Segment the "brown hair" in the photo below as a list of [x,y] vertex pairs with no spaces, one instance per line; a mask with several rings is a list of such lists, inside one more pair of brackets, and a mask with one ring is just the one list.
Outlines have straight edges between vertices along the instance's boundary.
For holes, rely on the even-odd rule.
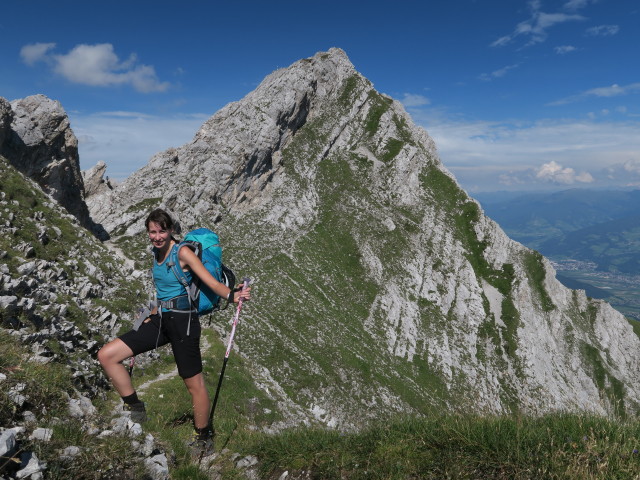
[[148,231],[150,222],[156,223],[162,227],[165,230],[172,232],[174,229],[174,223],[171,217],[167,212],[159,208],[154,210],[150,213],[145,221],[145,226]]

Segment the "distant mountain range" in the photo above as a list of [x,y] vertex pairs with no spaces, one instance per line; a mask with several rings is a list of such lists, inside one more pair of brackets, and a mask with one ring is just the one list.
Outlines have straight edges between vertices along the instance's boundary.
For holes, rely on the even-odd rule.
[[605,191],[582,189],[573,189],[552,193],[530,193],[513,195],[504,192],[484,193],[476,195],[487,215],[499,223],[510,237],[553,258],[566,258],[594,262],[600,270],[634,274],[639,271],[640,259],[640,190],[620,191]]
[[498,222],[509,236],[529,247],[537,250],[553,261],[557,269],[556,278],[568,288],[584,290],[589,297],[605,299],[628,317],[640,320],[640,237],[640,190],[620,190],[610,191],[579,189],[571,189],[566,191],[529,193],[502,192],[482,193],[476,195],[487,215]]

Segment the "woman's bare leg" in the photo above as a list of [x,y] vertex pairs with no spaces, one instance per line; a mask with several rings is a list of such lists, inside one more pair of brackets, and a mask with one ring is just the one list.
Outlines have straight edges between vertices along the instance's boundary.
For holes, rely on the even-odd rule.
[[132,351],[121,339],[115,339],[101,348],[97,355],[98,359],[109,379],[122,398],[131,395],[135,392],[131,379],[124,366],[121,362],[125,359],[133,355]]
[[194,426],[198,429],[202,429],[208,426],[210,409],[210,403],[208,391],[205,384],[203,374],[199,373],[192,377],[183,380],[192,398],[194,417]]

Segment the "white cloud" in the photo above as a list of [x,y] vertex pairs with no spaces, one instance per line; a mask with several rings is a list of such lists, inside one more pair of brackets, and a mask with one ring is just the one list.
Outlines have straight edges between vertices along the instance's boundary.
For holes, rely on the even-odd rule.
[[170,85],[168,82],[160,82],[153,66],[138,64],[136,55],[132,53],[126,61],[121,61],[115,53],[112,44],[105,43],[93,45],[80,44],[64,55],[50,53],[56,44],[34,44],[24,46],[21,51],[21,55],[26,64],[32,65],[38,61],[45,61],[52,64],[53,71],[73,83],[101,87],[108,87],[122,85],[130,85],[138,91],[144,93],[167,91]]
[[577,10],[586,7],[588,4],[597,2],[597,0],[570,0],[564,4],[564,8],[568,10]]
[[[434,117],[429,108],[411,113],[415,121],[424,127],[434,140],[443,163],[456,175],[462,185],[477,185],[476,190],[490,190],[500,188],[500,184],[531,188],[545,184],[552,185],[551,180],[572,179],[576,183],[589,183],[603,185],[608,182],[612,184],[626,184],[623,174],[613,179],[606,179],[601,170],[608,165],[621,164],[632,158],[640,158],[640,122],[612,120],[611,114],[606,121],[564,120],[542,120],[535,122],[472,122],[453,120],[442,115]],[[548,179],[535,177],[540,166],[552,162],[561,165],[561,171],[567,168],[573,169],[573,174],[557,175]]]
[[554,50],[555,50],[556,53],[561,55],[566,54],[572,52],[576,50],[576,47],[568,45],[563,45],[565,46],[556,46]]
[[622,163],[617,163],[607,166],[603,171],[603,175],[610,181],[619,183],[625,186],[638,186],[640,183],[640,152],[629,153],[630,158]]
[[584,92],[582,95],[586,96],[609,97],[624,95],[640,91],[640,82],[622,86],[615,84],[608,87],[601,87],[592,89]]
[[550,103],[547,105],[554,106],[563,105],[584,99],[588,97],[610,97],[627,95],[640,92],[640,82],[627,85],[626,86],[622,86],[615,84],[605,87],[599,87],[588,90],[576,95],[568,97]]
[[602,25],[598,26],[592,27],[586,30],[587,35],[592,36],[611,36],[615,35],[619,32],[620,28],[618,25]]
[[54,43],[36,43],[34,44],[25,45],[21,48],[20,55],[22,59],[27,65],[32,66],[37,62],[45,60],[48,52],[54,48],[56,44]]
[[507,74],[509,71],[519,67],[520,64],[513,64],[515,65],[510,65],[494,71],[488,74],[486,73],[481,74],[478,78],[484,81],[490,81],[497,78],[500,78]]
[[545,13],[540,11],[541,3],[537,0],[529,3],[531,14],[530,18],[517,24],[514,30],[511,34],[503,36],[499,38],[490,45],[494,47],[504,46],[512,42],[518,37],[522,36],[528,39],[526,46],[530,46],[535,44],[544,42],[547,38],[549,29],[556,25],[572,21],[581,21],[586,20],[586,17],[577,14],[557,13]]
[[428,105],[430,104],[430,100],[422,95],[405,93],[403,97],[400,101],[407,108],[416,107]]
[[587,172],[576,173],[575,169],[568,167],[564,167],[554,161],[551,161],[536,169],[536,178],[540,180],[546,181],[559,184],[588,183],[592,183],[594,180],[592,176]]
[[629,160],[622,165],[622,168],[627,172],[631,172],[640,175],[640,159],[635,159],[633,160]]
[[105,112],[88,115],[69,113],[72,128],[79,142],[79,152],[81,167],[84,171],[102,160],[107,164],[107,176],[121,181],[146,164],[153,155],[172,147],[179,147],[192,140],[195,134],[210,115],[200,114],[186,116],[160,117],[134,112],[116,111],[118,112]]

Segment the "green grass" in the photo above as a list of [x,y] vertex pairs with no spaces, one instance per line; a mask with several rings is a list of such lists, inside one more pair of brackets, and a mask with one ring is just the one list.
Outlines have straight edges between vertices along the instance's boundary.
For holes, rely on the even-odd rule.
[[372,89],[369,93],[368,101],[370,102],[371,106],[365,123],[364,130],[370,135],[374,135],[377,131],[379,127],[381,118],[390,108],[392,101],[390,98],[384,97]]
[[531,250],[524,255],[524,265],[531,284],[534,290],[538,295],[542,308],[546,312],[552,311],[556,308],[546,290],[544,284],[546,273],[543,264],[543,257],[539,252]]
[[259,478],[277,478],[284,470],[292,474],[307,472],[308,478],[385,479],[419,478],[424,479],[610,479],[636,478],[640,473],[640,455],[636,452],[640,444],[640,423],[619,421],[588,415],[552,414],[538,418],[514,416],[484,417],[439,414],[423,419],[408,418],[374,426],[359,433],[347,434],[319,429],[298,429],[271,436],[263,434],[255,435],[246,446],[245,454],[255,454],[260,460]]
[[[47,463],[46,479],[67,479],[71,478],[94,479],[119,478],[142,478],[143,469],[138,456],[133,449],[129,437],[115,436],[100,438],[87,432],[83,421],[69,417],[67,394],[74,391],[72,373],[65,364],[53,362],[46,364],[29,361],[30,352],[2,329],[0,331],[0,372],[8,377],[2,382],[0,393],[0,427],[7,428],[14,427],[24,411],[29,410],[36,415],[38,427],[51,428],[53,432],[49,442],[44,442],[28,440],[29,431],[19,437],[21,451],[34,451],[40,460]],[[60,459],[60,450],[72,445],[81,447],[81,454],[69,463]],[[14,403],[8,394],[9,390],[19,388],[26,399],[22,407]]]

